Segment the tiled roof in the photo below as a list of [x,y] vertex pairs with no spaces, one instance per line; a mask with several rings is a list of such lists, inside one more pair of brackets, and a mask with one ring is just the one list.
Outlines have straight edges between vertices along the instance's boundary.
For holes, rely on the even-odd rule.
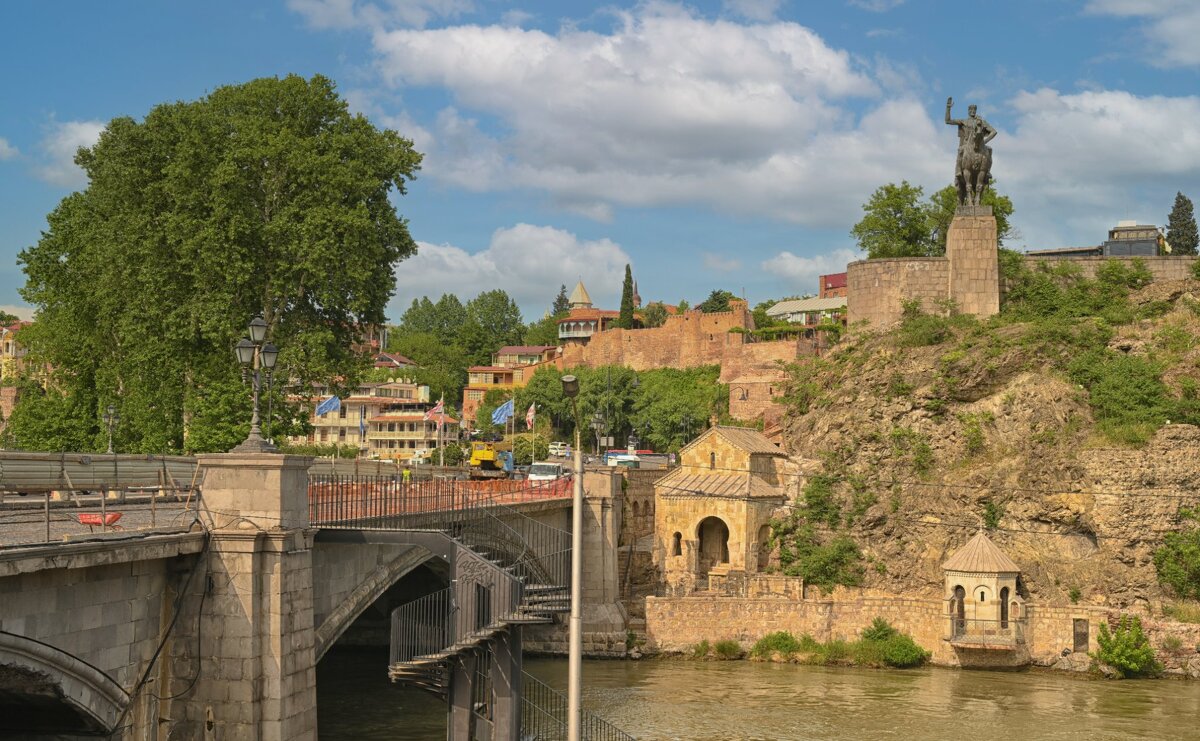
[[590,320],[594,319],[619,317],[620,311],[604,310],[589,308],[583,309],[572,309],[568,316],[562,319],[558,320],[557,324],[561,324],[573,321]]
[[654,482],[656,489],[662,489],[662,496],[699,496],[769,498],[784,496],[781,490],[766,483],[757,477],[742,475],[696,473],[696,468],[680,467]]
[[991,541],[981,530],[941,566],[944,571],[979,573],[1020,573],[1020,567]]
[[375,357],[375,363],[376,367],[397,367],[412,366],[416,363],[406,356],[396,353],[378,353]]
[[719,434],[732,446],[753,454],[764,454],[778,456],[787,456],[786,451],[770,442],[766,437],[756,430],[747,428],[717,425],[698,437],[682,449],[681,453],[696,445],[712,434]]

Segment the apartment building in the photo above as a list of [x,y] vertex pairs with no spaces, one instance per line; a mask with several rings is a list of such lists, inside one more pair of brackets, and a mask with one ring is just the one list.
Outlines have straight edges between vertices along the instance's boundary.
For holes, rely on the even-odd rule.
[[[321,415],[312,415],[313,430],[308,436],[292,436],[291,441],[296,444],[339,445],[350,445],[367,452],[370,435],[370,425],[372,420],[383,415],[411,413],[422,414],[431,404],[429,387],[405,380],[396,381],[363,383],[349,397],[342,399],[338,408]],[[320,400],[328,395],[322,390],[316,394]]]

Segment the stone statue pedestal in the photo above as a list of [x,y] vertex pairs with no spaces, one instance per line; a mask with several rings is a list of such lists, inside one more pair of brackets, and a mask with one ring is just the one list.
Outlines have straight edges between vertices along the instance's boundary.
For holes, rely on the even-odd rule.
[[999,274],[997,225],[990,206],[959,206],[948,230],[946,256],[949,261],[949,298],[954,301],[959,312],[984,317],[999,313]]

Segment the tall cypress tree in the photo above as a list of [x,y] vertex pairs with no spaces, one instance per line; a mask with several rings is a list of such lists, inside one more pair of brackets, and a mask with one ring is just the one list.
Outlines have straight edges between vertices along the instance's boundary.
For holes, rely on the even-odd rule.
[[633,282],[630,264],[626,264],[625,272],[619,318],[618,316],[617,326],[624,329],[632,329],[634,325]]
[[1171,246],[1173,255],[1196,255],[1200,236],[1198,236],[1192,201],[1181,193],[1177,192],[1174,204],[1168,219],[1168,226],[1167,239]]
[[559,316],[567,314],[570,307],[569,300],[565,285],[563,284],[552,305],[551,312],[552,316]]

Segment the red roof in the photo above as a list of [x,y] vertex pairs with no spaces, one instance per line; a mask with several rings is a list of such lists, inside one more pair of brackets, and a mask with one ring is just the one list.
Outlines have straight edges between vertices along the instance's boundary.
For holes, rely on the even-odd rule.
[[834,274],[824,275],[820,277],[822,284],[827,288],[843,288],[847,286],[847,273],[844,272]]
[[496,351],[496,355],[510,355],[514,354],[519,355],[541,354],[548,350],[555,349],[555,345],[538,345],[536,346],[505,346]]
[[414,361],[407,357],[396,353],[378,353],[375,357],[375,367],[379,368],[412,366],[416,365]]
[[568,316],[562,319],[558,320],[558,324],[574,321],[587,320],[606,318],[619,318],[620,312],[616,311],[593,309],[573,309]]

